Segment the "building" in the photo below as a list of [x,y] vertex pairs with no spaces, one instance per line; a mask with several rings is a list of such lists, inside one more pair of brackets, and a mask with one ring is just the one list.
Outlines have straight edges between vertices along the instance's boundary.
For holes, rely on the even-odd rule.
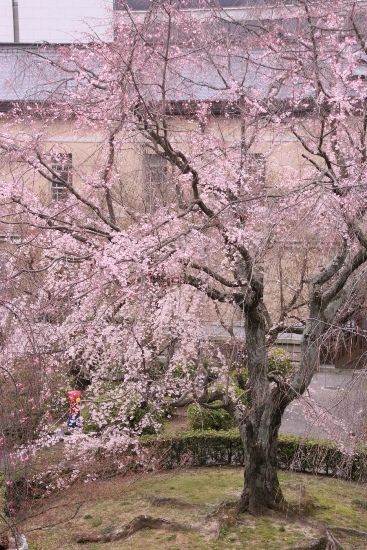
[[[114,14],[120,13],[125,9],[124,4],[121,0],[65,0],[61,3],[57,0],[0,0],[0,45],[13,43],[30,44],[45,42],[63,44],[74,42],[88,42],[94,35],[105,40],[111,40],[109,30]],[[280,9],[276,1],[272,2],[261,0],[220,0],[220,6],[227,12],[229,19],[256,21],[260,8],[266,18],[275,18],[287,16],[292,10],[293,0],[288,0],[286,10]],[[211,0],[181,0],[182,9],[200,13]],[[132,11],[144,13],[150,6],[150,0],[128,0],[127,4]],[[266,13],[263,9],[267,5]]]
[[57,0],[0,0],[0,43],[26,43],[30,44],[46,42],[51,43],[69,43],[76,40],[84,42],[90,40],[85,34],[95,34],[102,38],[108,38],[107,30],[110,25],[112,9],[112,0],[65,0],[61,2]]

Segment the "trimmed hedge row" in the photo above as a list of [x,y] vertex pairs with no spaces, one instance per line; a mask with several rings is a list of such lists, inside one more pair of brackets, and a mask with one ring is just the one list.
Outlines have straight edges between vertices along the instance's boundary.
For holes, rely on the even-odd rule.
[[[198,432],[184,433],[171,438],[153,437],[142,438],[143,445],[151,448],[154,456],[158,457],[159,463],[162,468],[174,468],[180,466],[206,466],[243,465],[243,449],[238,432],[233,431],[227,432],[205,431],[207,432]],[[304,439],[300,437],[280,435],[278,449],[278,463],[280,468],[294,471],[328,475],[350,480],[361,481],[367,481],[367,447],[362,447],[353,455],[346,454],[339,450],[330,442],[322,440]]]

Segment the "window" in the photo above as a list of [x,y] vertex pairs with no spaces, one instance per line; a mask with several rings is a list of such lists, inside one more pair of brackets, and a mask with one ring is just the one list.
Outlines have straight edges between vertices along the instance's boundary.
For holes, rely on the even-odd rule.
[[60,153],[61,154],[54,155],[51,162],[51,168],[53,172],[58,174],[60,178],[60,181],[56,180],[56,177],[51,183],[51,200],[55,202],[67,199],[68,190],[65,186],[63,182],[67,182],[68,184],[72,185],[72,154]]
[[167,162],[161,155],[154,153],[146,153],[144,159],[143,177],[144,179],[144,198],[147,212],[154,212],[158,206],[166,205],[169,198],[168,182],[167,179],[168,177]]
[[354,67],[352,68],[351,79],[354,80],[366,80],[367,78],[367,56],[364,52],[359,55],[359,56],[355,63]]
[[5,242],[17,242],[20,240],[20,236],[16,234],[10,233],[0,233],[0,243]]

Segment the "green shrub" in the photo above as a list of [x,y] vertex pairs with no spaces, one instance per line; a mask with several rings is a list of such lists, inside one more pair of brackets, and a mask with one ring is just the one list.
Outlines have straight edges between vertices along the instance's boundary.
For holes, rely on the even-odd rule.
[[284,376],[288,376],[292,371],[293,369],[291,361],[291,356],[285,349],[278,347],[273,347],[269,350],[268,357],[268,372],[277,371]]
[[101,430],[99,426],[92,419],[92,418],[89,407],[84,407],[81,409],[82,425],[83,433],[87,434],[94,433],[99,433]]
[[179,361],[172,372],[173,377],[178,378],[183,378],[188,373],[191,379],[194,375],[196,371],[196,366],[190,363],[187,363],[185,369],[182,362],[183,361]]
[[191,404],[188,408],[189,425],[190,429],[202,431],[205,430],[213,430],[217,431],[222,430],[226,431],[233,427],[234,425],[232,418],[224,409],[211,409],[205,408],[197,404]]

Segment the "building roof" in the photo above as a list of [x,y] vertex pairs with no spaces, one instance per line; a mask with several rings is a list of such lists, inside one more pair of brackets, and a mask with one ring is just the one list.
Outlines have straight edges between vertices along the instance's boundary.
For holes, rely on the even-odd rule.
[[[191,108],[183,103],[208,102],[227,104],[230,97],[232,101],[239,87],[259,103],[271,100],[278,106],[297,95],[301,100],[312,99],[314,91],[311,83],[300,77],[296,85],[284,76],[284,71],[275,71],[266,52],[260,49],[252,48],[249,55],[241,51],[233,54],[229,65],[227,56],[217,56],[214,64],[203,61],[196,67],[174,67],[168,75],[170,82],[170,97],[166,98],[170,102],[172,112],[180,112]],[[49,60],[57,60],[59,53],[58,45],[48,45],[47,47],[6,45],[0,47],[0,110],[5,111],[13,104],[19,102],[31,102],[50,101],[54,98],[60,100],[64,93],[73,89],[74,85],[72,75],[68,75]],[[158,80],[142,84],[140,90],[150,102],[160,101],[160,84]],[[359,66],[357,62],[350,76],[358,78],[366,77],[367,65],[360,62]],[[349,93],[353,95],[354,89],[351,83]],[[308,108],[305,104],[301,109]],[[233,87],[230,91],[227,86]]]
[[[177,3],[181,9],[202,9],[206,7],[211,7],[219,5],[223,8],[232,8],[259,7],[263,6],[276,5],[280,3],[279,0],[177,0]],[[130,9],[138,11],[146,11],[152,6],[152,0],[127,0],[127,3]],[[114,9],[117,10],[124,9],[124,3],[120,0],[114,0]],[[287,0],[286,4],[293,4],[298,0]]]
[[[57,46],[50,46],[41,50],[35,46],[13,46],[0,46],[0,102],[4,103],[29,101],[28,102],[51,100],[54,96],[59,98],[62,93],[73,86],[72,80],[67,79],[65,73],[56,66],[49,63],[43,58],[58,59]],[[259,98],[267,96],[272,85],[271,74],[261,64],[249,63],[242,57],[233,57],[229,73],[226,59],[218,59],[218,67],[221,66],[220,74],[210,64],[205,72],[202,65],[196,70],[192,67],[183,69],[171,75],[171,102],[198,101],[226,101],[227,94],[222,77],[226,78],[230,82],[238,81],[247,92],[254,91]],[[150,82],[142,87],[151,100],[159,100],[159,83]],[[286,87],[283,82],[283,89],[278,93],[278,97],[286,97]],[[257,55],[261,58],[261,50],[252,52],[255,59]]]
[[[38,48],[33,46],[23,45],[23,47],[7,45],[5,46],[0,46],[0,96],[1,110],[7,110],[10,103],[14,102],[27,101],[31,102],[49,100],[56,94],[60,95],[60,91],[65,88],[65,76],[61,74],[57,68],[48,63],[41,57],[37,57]],[[47,55],[56,57],[56,48],[51,48]]]

